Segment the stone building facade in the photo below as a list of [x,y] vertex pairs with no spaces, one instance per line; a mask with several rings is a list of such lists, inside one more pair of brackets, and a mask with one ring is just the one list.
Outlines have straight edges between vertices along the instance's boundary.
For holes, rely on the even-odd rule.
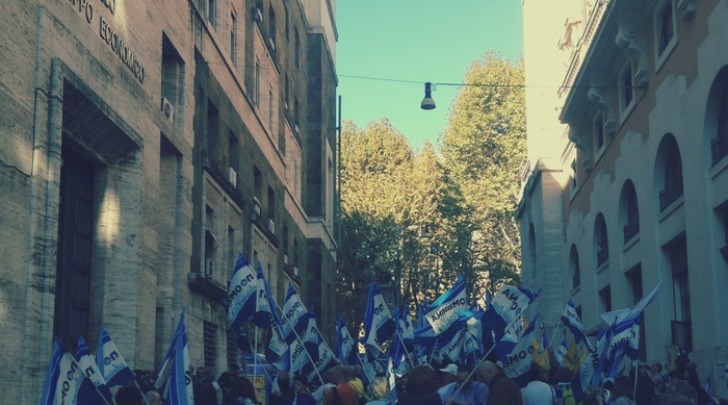
[[[557,4],[526,0],[524,10],[529,170],[524,173],[524,188],[519,210],[523,248],[523,284],[544,286],[544,298],[536,301],[534,310],[546,315],[547,326],[553,331],[568,300],[572,297],[586,327],[594,332],[606,311],[630,307],[661,279],[663,283],[655,300],[643,313],[640,359],[644,361],[670,363],[678,346],[689,351],[703,383],[709,379],[717,396],[728,397],[728,319],[719,311],[728,304],[724,288],[728,283],[728,70],[728,3],[724,0],[697,1],[693,0],[607,1],[562,0]],[[540,35],[528,34],[538,28]]]
[[218,375],[240,356],[228,329],[222,300],[238,253],[253,261],[259,261],[279,304],[291,282],[308,305],[314,306],[322,333],[333,337],[336,251],[337,183],[336,50],[335,0],[302,1],[288,0],[20,0],[0,4],[0,136],[5,146],[0,149],[0,250],[5,263],[0,270],[0,379],[6,382],[0,403],[33,403],[39,400],[55,335],[73,352],[79,335],[94,349],[101,326],[107,329],[131,368],[156,371],[172,337],[179,314],[185,310],[192,365],[212,367]]

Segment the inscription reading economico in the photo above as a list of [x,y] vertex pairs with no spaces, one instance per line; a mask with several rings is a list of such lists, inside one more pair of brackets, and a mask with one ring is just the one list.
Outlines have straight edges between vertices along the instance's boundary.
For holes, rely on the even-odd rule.
[[[109,23],[103,16],[98,16],[100,37],[118,57],[121,61],[130,71],[140,83],[143,83],[145,78],[145,70],[135,53],[131,49],[120,35],[112,27]],[[68,0],[69,4],[76,6],[78,12],[90,25],[94,19],[94,10],[93,3],[89,0]],[[116,0],[99,0],[103,7],[109,10],[112,15],[115,14],[116,4]]]

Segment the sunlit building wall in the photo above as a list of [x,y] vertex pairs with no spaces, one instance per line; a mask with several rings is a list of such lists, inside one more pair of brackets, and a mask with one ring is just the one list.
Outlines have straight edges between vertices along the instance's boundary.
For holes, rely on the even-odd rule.
[[280,305],[290,282],[308,305],[314,306],[321,330],[331,339],[335,313],[332,291],[335,269],[336,147],[335,1],[321,1],[316,8],[321,17],[309,19],[311,2],[272,0],[117,1],[112,0],[3,2],[0,36],[3,63],[0,69],[0,134],[0,234],[4,264],[0,270],[0,333],[2,340],[0,379],[7,382],[0,403],[37,403],[40,398],[55,335],[73,353],[79,335],[95,350],[101,327],[106,328],[131,369],[158,370],[181,313],[184,309],[193,367],[210,367],[217,376],[236,364],[240,352],[228,329],[224,305],[228,283],[238,254],[260,264]]
[[[643,361],[669,363],[677,346],[689,350],[702,381],[709,377],[717,395],[726,397],[726,379],[728,319],[719,315],[727,300],[722,288],[728,280],[727,218],[728,186],[728,143],[728,55],[724,39],[728,33],[728,9],[724,1],[663,0],[640,2],[615,0],[584,3],[585,18],[571,54],[554,91],[560,96],[561,108],[552,118],[568,125],[567,131],[549,133],[554,142],[560,140],[561,149],[553,166],[558,175],[549,175],[535,162],[530,148],[531,170],[524,177],[524,191],[519,210],[523,243],[524,285],[539,284],[561,293],[560,312],[572,297],[586,327],[595,331],[603,312],[632,306],[661,279],[662,285],[656,300],[645,310],[640,357]],[[530,125],[534,107],[529,101],[527,113],[529,140],[543,135]],[[526,38],[526,69],[546,61],[529,60],[529,38]],[[554,12],[540,17],[563,22],[571,18]],[[524,18],[538,7],[538,2],[525,1]],[[551,232],[561,238],[546,241],[541,235]],[[527,86],[527,97],[536,97],[534,89]],[[555,301],[536,303],[541,310]],[[543,279],[559,279],[559,286]],[[559,322],[550,318],[550,326]],[[548,260],[554,254],[559,260]]]

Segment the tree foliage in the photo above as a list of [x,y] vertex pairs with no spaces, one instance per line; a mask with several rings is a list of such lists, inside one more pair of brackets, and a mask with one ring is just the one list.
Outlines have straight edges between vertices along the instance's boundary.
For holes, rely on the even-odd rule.
[[451,111],[447,128],[441,137],[441,150],[426,142],[421,151],[413,151],[406,138],[386,119],[369,123],[366,128],[359,128],[350,122],[345,122],[341,132],[342,230],[338,260],[337,292],[339,312],[350,326],[360,325],[365,307],[369,284],[373,279],[380,285],[394,286],[398,293],[395,303],[415,311],[418,305],[435,299],[451,287],[458,275],[465,276],[470,297],[482,300],[485,286],[495,289],[502,283],[519,284],[520,243],[517,223],[513,215],[517,202],[520,169],[525,159],[525,101],[523,64],[513,64],[495,54],[487,54],[484,60],[474,62],[466,75],[463,87]]
[[473,234],[472,261],[478,273],[485,274],[493,290],[503,283],[518,283],[520,268],[520,241],[518,224],[513,214],[517,205],[520,182],[520,171],[526,156],[525,142],[526,138],[524,72],[522,61],[514,64],[494,53],[488,53],[482,61],[475,62],[467,72],[464,86],[451,111],[449,123],[442,140],[442,154],[454,181],[459,184],[467,204],[472,208],[471,220],[477,231]]

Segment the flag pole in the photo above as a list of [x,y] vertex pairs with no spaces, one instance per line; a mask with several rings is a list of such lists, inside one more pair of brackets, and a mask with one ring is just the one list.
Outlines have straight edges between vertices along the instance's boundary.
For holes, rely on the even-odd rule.
[[399,331],[398,324],[395,328],[395,331],[397,335],[398,339],[404,350],[406,354],[411,366],[413,367],[415,366],[410,354],[404,343],[403,339]]
[[[326,384],[325,383],[316,365],[306,347],[297,332],[294,325],[291,325],[291,330],[294,334],[297,342],[303,346],[306,355],[313,366],[315,372],[322,385]],[[283,310],[280,306],[277,301],[273,300],[281,313],[283,313]],[[290,344],[289,346],[289,352],[290,350]]]
[[[494,343],[486,353],[479,360],[473,367],[469,374],[462,383],[460,383],[457,389],[452,396],[453,398],[457,396],[460,392],[464,386],[472,377],[480,365],[490,354],[495,348],[500,341],[494,342]],[[520,317],[515,318],[504,330],[510,329],[516,322],[520,320]],[[505,335],[501,337],[502,339]]]

